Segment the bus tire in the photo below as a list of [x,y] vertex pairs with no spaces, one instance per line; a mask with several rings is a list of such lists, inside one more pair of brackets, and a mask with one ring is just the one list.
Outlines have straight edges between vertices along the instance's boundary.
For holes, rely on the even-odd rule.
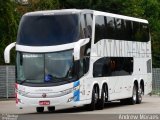
[[44,111],[44,107],[36,107],[36,111],[39,113],[42,113]]
[[94,87],[92,91],[92,93],[91,104],[86,105],[87,109],[87,110],[91,111],[95,110],[96,104],[97,104],[98,96],[98,88],[96,87]]
[[49,108],[48,106],[48,111],[51,113],[55,112],[55,106],[50,106]]
[[122,105],[126,105],[128,103],[128,99],[121,99],[120,102]]
[[104,109],[104,105],[107,97],[106,98],[107,94],[107,91],[105,87],[104,86],[101,93],[101,97],[98,101],[97,105],[97,109],[101,110]]
[[137,95],[137,102],[135,103],[140,104],[142,101],[143,90],[141,84]]
[[133,89],[132,96],[133,97],[129,98],[129,104],[133,105],[136,104],[138,91],[136,85],[134,83]]

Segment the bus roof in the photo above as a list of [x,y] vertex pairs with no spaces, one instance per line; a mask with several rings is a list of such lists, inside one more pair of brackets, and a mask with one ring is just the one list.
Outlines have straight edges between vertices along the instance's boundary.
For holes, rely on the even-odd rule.
[[28,15],[30,16],[34,15],[32,16],[37,15],[49,15],[60,14],[69,13],[67,14],[72,13],[70,14],[75,13],[79,13],[83,10],[73,9],[63,9],[59,10],[47,10],[41,11],[29,12],[24,15]]
[[126,16],[122,15],[116,14],[105,12],[98,11],[94,11],[94,15],[98,15],[107,16],[118,18],[128,20],[139,22],[145,23],[149,23],[148,22],[147,20],[138,18]]
[[65,14],[69,13],[67,14],[82,13],[91,13],[95,15],[97,15],[108,16],[122,19],[134,21],[145,23],[149,23],[148,22],[147,20],[133,17],[126,16],[122,15],[116,14],[106,12],[96,11],[98,10],[83,9],[62,9],[58,10],[51,10],[39,11],[31,12],[24,14],[27,15],[31,16],[34,15],[32,16],[37,15],[48,15],[61,14]]

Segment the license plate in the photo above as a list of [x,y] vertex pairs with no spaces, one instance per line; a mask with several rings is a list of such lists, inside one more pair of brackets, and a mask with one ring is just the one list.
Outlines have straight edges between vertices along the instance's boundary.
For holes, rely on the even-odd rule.
[[39,101],[39,105],[50,105],[50,101]]

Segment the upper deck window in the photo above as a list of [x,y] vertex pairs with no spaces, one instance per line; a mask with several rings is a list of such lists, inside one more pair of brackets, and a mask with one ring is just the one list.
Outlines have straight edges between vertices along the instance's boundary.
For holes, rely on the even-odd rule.
[[129,41],[144,42],[148,42],[150,39],[149,32],[149,28],[147,23],[137,22],[135,21],[122,19],[114,17],[108,16],[97,15],[95,21],[95,42],[93,43],[96,43],[101,40],[104,39],[109,39],[118,40]]
[[79,35],[79,15],[77,14],[65,14],[61,15],[41,15],[23,16],[23,17],[20,24],[17,39],[17,44],[23,45],[34,46],[45,46],[58,45],[70,43],[74,42],[78,40],[80,36]]

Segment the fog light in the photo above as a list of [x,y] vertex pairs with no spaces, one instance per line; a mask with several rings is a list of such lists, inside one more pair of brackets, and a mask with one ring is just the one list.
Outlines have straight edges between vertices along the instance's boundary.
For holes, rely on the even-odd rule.
[[69,102],[73,101],[74,97],[70,97],[72,98],[69,98],[67,102]]

